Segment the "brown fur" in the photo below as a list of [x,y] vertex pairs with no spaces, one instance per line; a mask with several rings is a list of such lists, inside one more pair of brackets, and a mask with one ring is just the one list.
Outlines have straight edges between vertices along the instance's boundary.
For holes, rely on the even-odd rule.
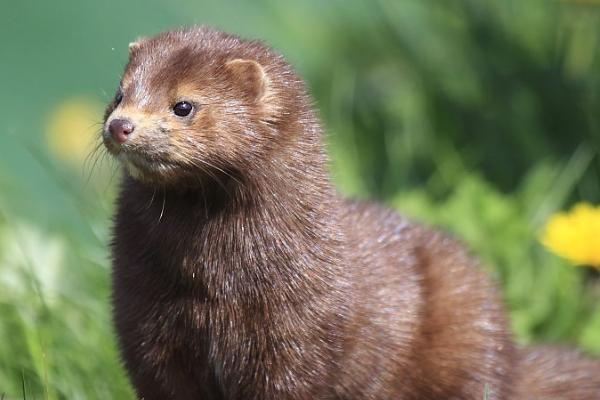
[[[282,57],[257,42],[250,42],[206,28],[193,28],[170,32],[135,42],[122,81],[123,100],[107,107],[105,126],[114,118],[130,118],[136,129],[121,147],[104,134],[108,150],[122,161],[127,169],[119,196],[112,247],[114,259],[113,286],[114,318],[124,363],[140,399],[482,399],[487,385],[490,399],[600,399],[600,365],[567,351],[514,350],[508,331],[504,311],[492,281],[478,270],[461,245],[441,234],[421,227],[378,205],[341,199],[329,181],[321,141],[321,130],[301,81]],[[194,102],[195,110],[189,117],[174,116],[170,107],[182,100]]]

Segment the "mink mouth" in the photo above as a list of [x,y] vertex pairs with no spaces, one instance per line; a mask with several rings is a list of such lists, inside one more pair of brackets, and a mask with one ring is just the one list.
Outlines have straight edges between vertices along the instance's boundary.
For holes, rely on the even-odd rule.
[[132,168],[146,174],[159,175],[163,175],[167,173],[172,173],[174,170],[179,168],[179,166],[171,161],[156,157],[150,157],[147,155],[136,152],[122,150],[117,155],[118,159],[131,170]]
[[124,147],[126,146],[116,146],[109,140],[104,140],[105,147],[110,154],[122,164],[132,177],[142,180],[159,181],[175,176],[183,168],[180,164],[156,154],[149,154],[139,149]]
[[109,139],[104,139],[104,143],[105,147],[110,154],[117,159],[124,165],[128,167],[133,167],[138,170],[148,173],[155,173],[168,172],[180,166],[175,163],[159,155],[153,154],[149,154],[136,148],[131,148],[124,146],[117,146]]

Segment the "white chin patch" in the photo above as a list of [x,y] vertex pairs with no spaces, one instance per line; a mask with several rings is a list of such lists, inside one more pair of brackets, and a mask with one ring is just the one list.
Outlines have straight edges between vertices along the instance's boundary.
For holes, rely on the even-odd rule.
[[141,169],[140,169],[132,163],[126,160],[124,164],[128,171],[131,176],[136,179],[142,179],[144,174],[143,173]]
[[121,153],[119,155],[119,159],[127,169],[130,175],[135,178],[142,180],[145,178],[165,176],[174,169],[174,166],[158,161],[150,161],[144,158],[134,154],[127,154]]

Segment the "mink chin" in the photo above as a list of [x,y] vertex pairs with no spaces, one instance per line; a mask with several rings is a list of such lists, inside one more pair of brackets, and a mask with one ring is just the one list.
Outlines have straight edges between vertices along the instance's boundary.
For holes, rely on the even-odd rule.
[[482,399],[487,389],[489,399],[600,399],[600,364],[574,351],[547,347],[521,349],[513,345],[508,329],[505,312],[493,281],[482,272],[460,244],[437,231],[424,228],[377,204],[344,199],[337,194],[328,175],[321,128],[301,79],[281,56],[258,41],[247,41],[203,26],[167,32],[134,42],[116,97],[106,110],[103,137],[107,150],[123,163],[124,168],[113,233],[113,314],[122,360],[140,399]]

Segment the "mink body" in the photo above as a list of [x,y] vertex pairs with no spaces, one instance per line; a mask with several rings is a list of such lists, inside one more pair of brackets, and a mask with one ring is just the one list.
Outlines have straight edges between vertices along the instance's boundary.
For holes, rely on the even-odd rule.
[[[554,349],[516,349],[511,340],[504,311],[493,282],[476,267],[461,245],[441,233],[426,229],[377,204],[342,199],[329,180],[320,127],[301,81],[282,57],[258,42],[247,41],[207,28],[191,28],[169,32],[133,44],[118,96],[106,111],[104,139],[108,150],[123,162],[126,170],[118,201],[112,248],[114,321],[125,366],[140,399],[482,399],[487,388],[490,399],[600,399],[600,365],[574,352]],[[170,110],[183,99],[194,105],[194,112],[181,118]]]

